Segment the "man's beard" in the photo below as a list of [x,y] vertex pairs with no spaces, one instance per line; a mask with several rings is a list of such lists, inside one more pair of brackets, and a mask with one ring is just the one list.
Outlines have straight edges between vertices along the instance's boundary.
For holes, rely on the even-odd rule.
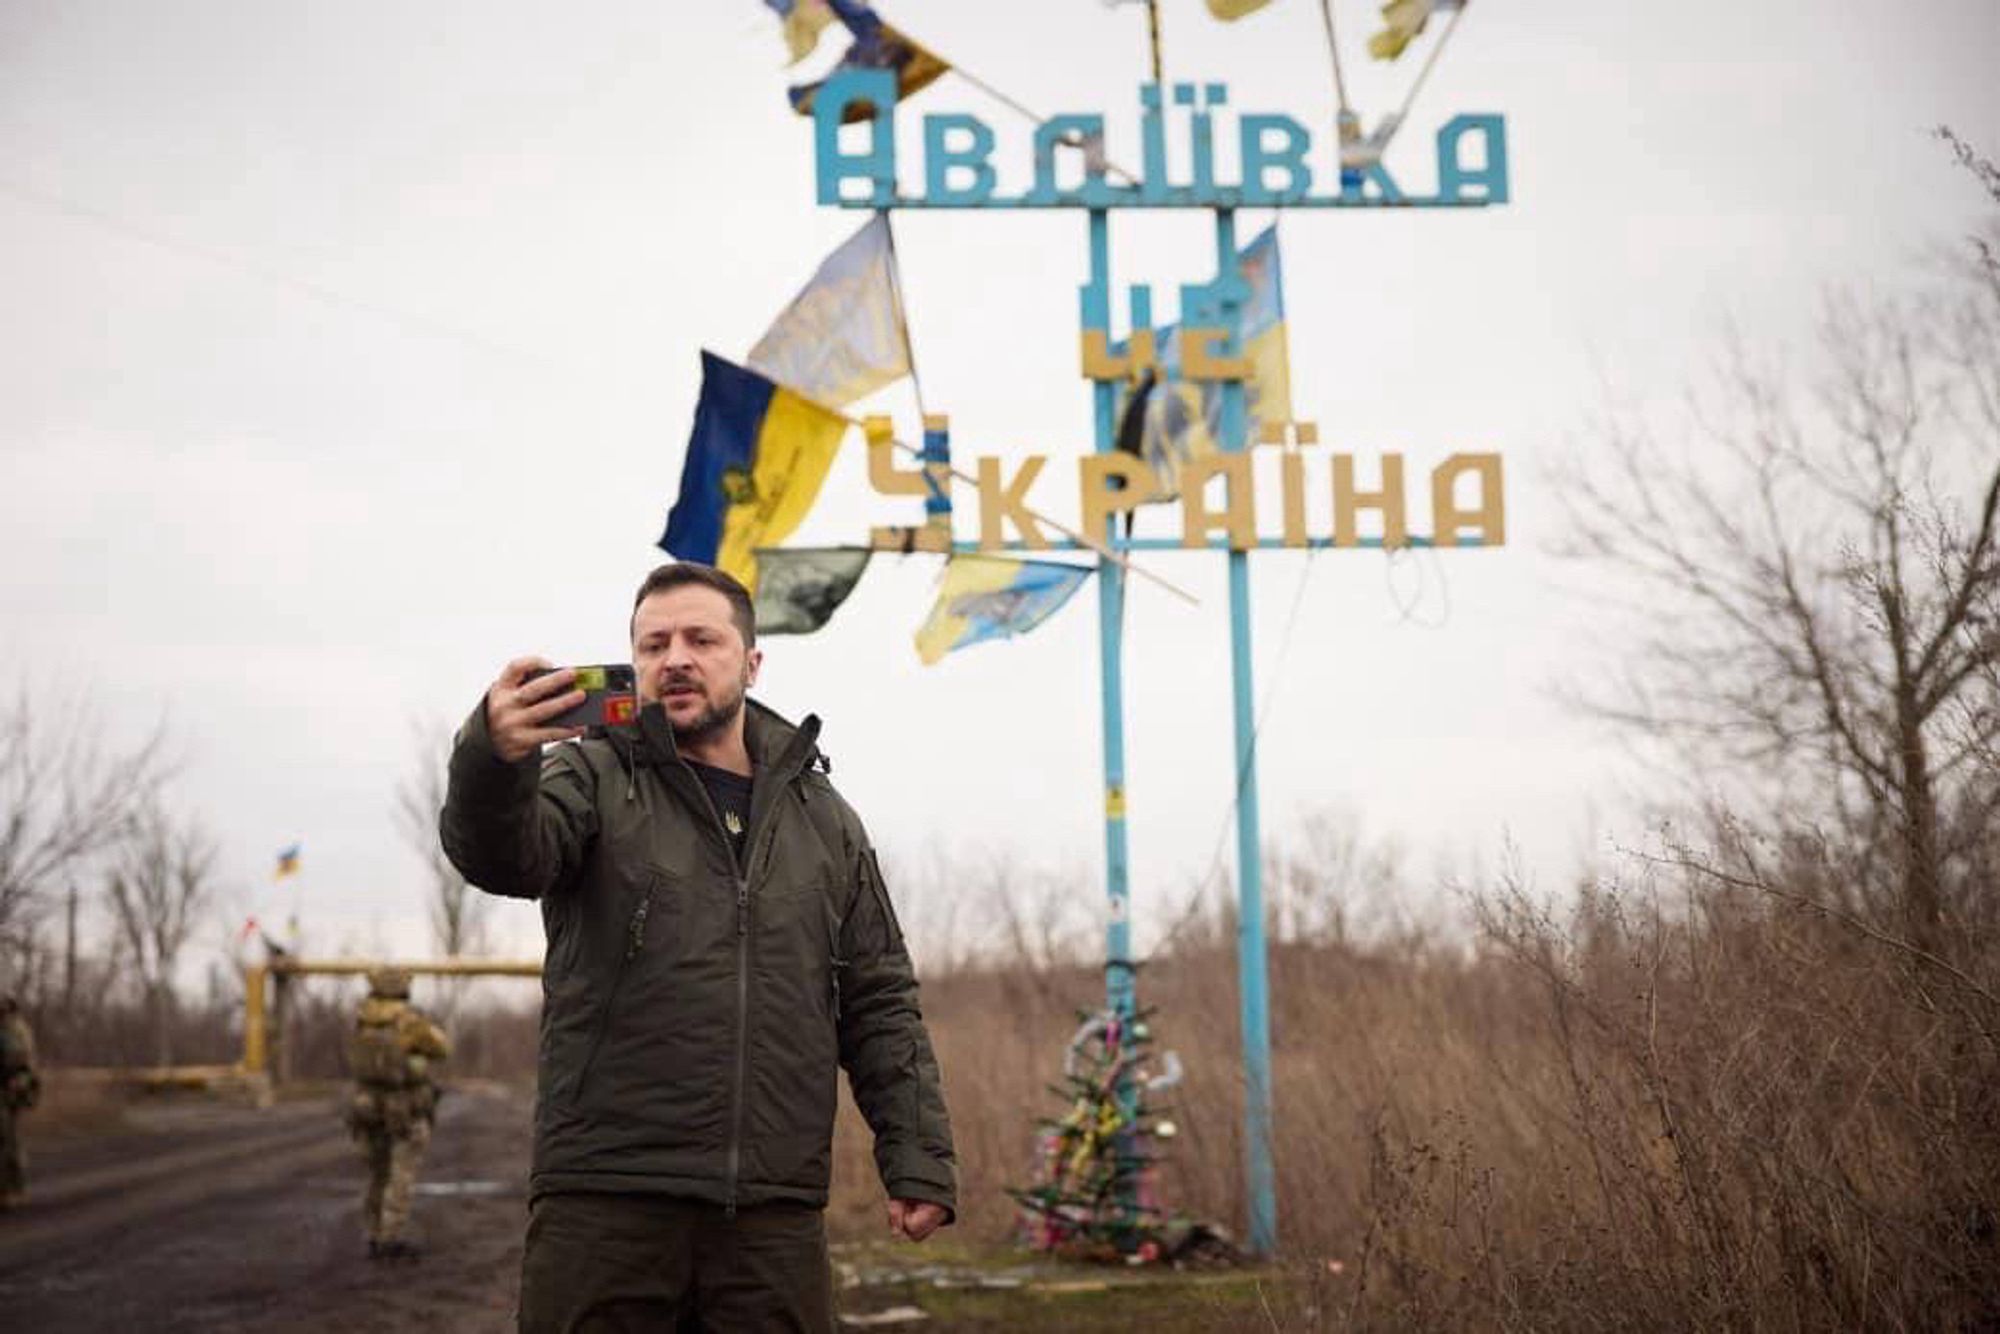
[[692,721],[684,725],[674,724],[672,730],[677,746],[699,745],[714,739],[732,725],[744,708],[746,692],[741,688],[719,703],[708,703]]

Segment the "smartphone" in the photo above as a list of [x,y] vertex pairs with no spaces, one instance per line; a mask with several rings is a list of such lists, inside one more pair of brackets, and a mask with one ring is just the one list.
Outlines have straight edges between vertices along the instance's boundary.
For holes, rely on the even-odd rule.
[[[583,690],[587,696],[581,704],[549,720],[545,725],[553,727],[595,727],[629,725],[636,720],[638,708],[635,671],[628,663],[575,666],[576,680],[573,688]],[[548,673],[536,672],[529,679]]]

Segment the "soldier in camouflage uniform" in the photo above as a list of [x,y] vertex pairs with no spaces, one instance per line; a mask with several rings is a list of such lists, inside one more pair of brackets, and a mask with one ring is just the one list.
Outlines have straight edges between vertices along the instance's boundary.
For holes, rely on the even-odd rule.
[[26,1202],[25,1162],[17,1124],[19,1113],[35,1104],[39,1090],[32,1033],[13,995],[0,996],[0,1210],[11,1210]]
[[405,970],[384,968],[369,973],[370,993],[360,1008],[348,1047],[349,1068],[357,1085],[347,1113],[348,1124],[368,1163],[369,1181],[363,1207],[369,1257],[379,1259],[414,1257],[415,1249],[403,1236],[418,1168],[429,1140],[438,1097],[434,1066],[448,1055],[449,1044],[440,1026],[409,1003],[410,977]]

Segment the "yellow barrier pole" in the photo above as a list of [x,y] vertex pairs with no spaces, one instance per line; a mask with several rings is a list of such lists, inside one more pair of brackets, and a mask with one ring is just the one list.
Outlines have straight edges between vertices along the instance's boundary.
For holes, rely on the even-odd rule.
[[246,1074],[260,1075],[265,1073],[267,1064],[267,1044],[265,995],[267,970],[264,965],[252,964],[244,967],[245,1002],[243,1068]]
[[486,960],[474,958],[450,958],[425,962],[401,962],[389,960],[349,959],[298,959],[287,957],[272,962],[272,971],[290,976],[305,975],[361,976],[379,968],[391,968],[417,975],[448,976],[512,976],[533,977],[541,975],[542,963],[532,960]]

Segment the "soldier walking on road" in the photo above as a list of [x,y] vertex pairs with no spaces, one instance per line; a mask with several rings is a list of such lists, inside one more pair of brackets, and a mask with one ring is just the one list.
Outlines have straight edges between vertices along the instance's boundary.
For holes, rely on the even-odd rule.
[[415,1180],[430,1134],[438,1098],[433,1066],[448,1056],[449,1044],[441,1027],[409,1003],[410,974],[402,969],[382,968],[369,973],[370,993],[359,1010],[348,1048],[348,1062],[356,1088],[347,1113],[349,1127],[365,1156],[370,1174],[363,1209],[370,1259],[414,1258],[415,1248],[404,1237]]
[[18,1129],[18,1114],[35,1104],[40,1089],[35,1066],[34,1040],[31,1031],[13,995],[0,996],[0,1211],[15,1209],[26,1202],[25,1160]]

